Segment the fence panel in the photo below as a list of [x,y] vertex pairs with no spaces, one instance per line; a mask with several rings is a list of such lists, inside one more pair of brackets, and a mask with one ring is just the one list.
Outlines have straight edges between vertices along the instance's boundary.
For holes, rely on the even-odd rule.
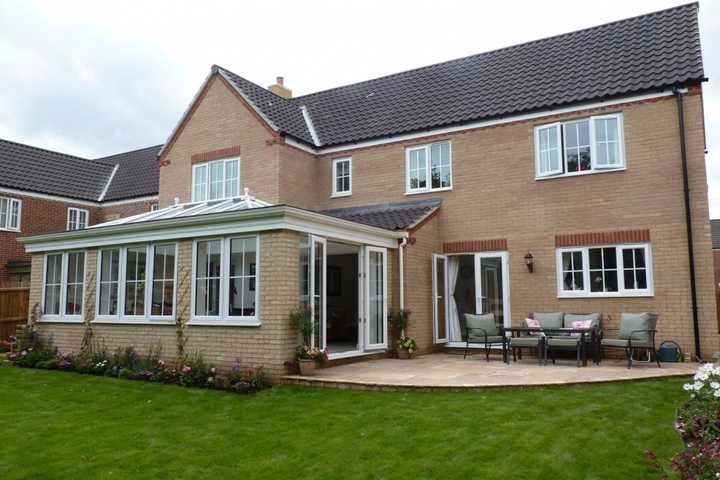
[[29,307],[29,300],[30,282],[0,282],[0,340],[8,340],[15,331],[17,324],[27,323]]

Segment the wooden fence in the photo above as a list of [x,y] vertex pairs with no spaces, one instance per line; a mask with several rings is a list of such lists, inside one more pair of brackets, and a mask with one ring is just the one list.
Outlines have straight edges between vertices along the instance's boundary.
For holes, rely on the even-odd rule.
[[11,335],[15,332],[17,324],[27,323],[29,307],[29,300],[30,282],[0,282],[0,341],[5,340],[9,340]]

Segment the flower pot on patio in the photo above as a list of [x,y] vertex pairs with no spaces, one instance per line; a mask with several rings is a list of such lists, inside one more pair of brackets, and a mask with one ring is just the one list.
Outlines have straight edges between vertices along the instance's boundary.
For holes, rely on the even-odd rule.
[[306,376],[310,376],[314,375],[316,370],[317,364],[316,360],[312,359],[298,359],[298,363],[300,370],[301,375]]
[[403,348],[397,348],[396,351],[396,355],[398,359],[408,359],[410,358],[410,354],[408,350]]

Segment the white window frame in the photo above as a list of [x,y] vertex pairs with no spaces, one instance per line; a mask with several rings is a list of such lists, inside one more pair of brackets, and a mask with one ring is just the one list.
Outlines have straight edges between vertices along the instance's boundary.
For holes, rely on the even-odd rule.
[[[352,157],[342,157],[340,158],[333,159],[332,166],[332,176],[333,180],[332,185],[332,196],[334,197],[347,196],[352,195]],[[347,190],[340,190],[338,187],[338,183],[344,179],[347,178],[348,184]],[[347,164],[347,173],[342,172],[339,167],[343,164]]]
[[150,205],[150,210],[151,212],[155,212],[155,211],[159,210],[159,205],[158,203],[154,203]]
[[[259,299],[261,271],[260,240],[259,235],[252,234],[250,235],[236,235],[224,237],[212,237],[195,239],[193,243],[192,269],[191,312],[189,324],[220,326],[259,326]],[[254,304],[253,315],[243,316],[230,315],[229,307],[230,303],[227,292],[229,292],[231,275],[230,267],[231,241],[240,239],[254,239],[255,243]],[[219,278],[219,293],[218,298],[219,310],[217,315],[196,315],[196,303],[198,291],[197,267],[198,261],[198,243],[203,242],[213,242],[220,241],[220,273],[207,278]],[[234,277],[244,276],[251,280],[253,274],[236,273]]]
[[20,231],[22,202],[20,199],[5,197],[0,197],[0,230]]
[[[193,165],[192,186],[192,202],[207,201],[235,197],[240,195],[240,157],[237,156],[214,160]],[[223,192],[219,195],[212,195],[212,184],[220,184]],[[236,168],[237,176],[233,178],[228,178],[228,168],[232,168],[232,163],[236,163]],[[220,167],[222,178],[217,178],[213,179],[211,170],[215,167]]]
[[[409,147],[406,148],[406,194],[422,193],[434,191],[443,191],[452,189],[452,145],[450,140]],[[447,186],[432,187],[432,172],[439,168],[441,171],[446,169],[451,184]],[[433,166],[432,153],[434,147],[441,147],[447,145],[448,151],[447,163],[442,163],[438,166]],[[413,186],[412,183],[415,176],[420,174],[421,171],[425,177],[425,186]],[[421,160],[417,166],[413,165],[413,154],[424,154],[424,161]]]
[[[624,143],[624,129],[622,113],[593,116],[536,126],[534,131],[536,179],[553,177],[589,174],[607,171],[613,171],[625,169],[626,165]],[[566,133],[568,126],[588,121],[591,163],[590,169],[574,171],[568,171],[566,148]],[[617,163],[610,164],[606,163],[601,164],[598,157],[599,145],[608,143],[599,138],[599,123],[610,121],[617,121]],[[548,148],[542,148],[544,144]]]
[[[86,284],[85,281],[87,265],[87,251],[78,250],[73,251],[46,253],[44,257],[43,270],[42,293],[41,305],[43,305],[44,312],[39,321],[50,321],[61,322],[80,323],[84,321]],[[60,256],[60,282],[57,284],[60,289],[58,295],[58,312],[54,313],[48,310],[46,306],[48,289],[48,277],[47,279],[49,257]],[[70,282],[68,278],[70,261],[70,255],[83,254],[82,263],[81,282]],[[69,285],[81,286],[80,299],[80,310],[68,313],[67,306],[69,304],[67,294]],[[78,302],[72,302],[74,305]]]
[[88,225],[89,211],[86,209],[82,209],[73,207],[69,207],[68,209],[67,230],[74,230],[85,229]]
[[[174,323],[177,304],[176,293],[177,293],[178,247],[176,242],[157,242],[159,243],[122,246],[112,246],[104,247],[98,250],[97,268],[96,303],[95,311],[96,316],[95,323]],[[172,294],[173,302],[172,314],[166,315],[161,307],[160,313],[153,313],[153,285],[155,281],[154,270],[154,259],[157,246],[173,245],[175,262],[173,272],[173,290]],[[144,290],[142,294],[143,308],[143,314],[126,314],[126,289],[128,282],[133,283],[137,280],[127,280],[127,267],[128,249],[145,249],[145,269]],[[117,250],[119,254],[116,303],[117,307],[115,313],[101,313],[101,293],[103,258],[104,252]],[[166,283],[169,279],[163,279]]]
[[[654,296],[651,247],[650,243],[632,243],[630,244],[608,244],[581,246],[561,247],[556,249],[557,286],[558,297],[563,298],[592,297],[645,297]],[[590,253],[591,249],[615,249],[615,258],[617,281],[617,291],[592,291],[591,282],[596,281],[602,282],[600,271],[594,271],[591,275],[590,266]],[[637,288],[625,285],[624,270],[633,270],[632,266],[624,266],[623,252],[629,249],[639,249],[644,251],[646,279],[646,288]],[[566,288],[564,276],[563,253],[574,253],[581,254],[582,286],[575,285]],[[574,270],[580,271],[577,265]]]

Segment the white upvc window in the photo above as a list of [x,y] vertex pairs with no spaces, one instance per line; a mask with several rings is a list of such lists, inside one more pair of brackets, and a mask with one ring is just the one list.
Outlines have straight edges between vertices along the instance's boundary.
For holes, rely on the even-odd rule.
[[623,296],[653,296],[653,287],[650,245],[645,243],[634,244],[565,247],[557,249],[558,295],[562,297]]
[[259,262],[259,237],[255,235],[196,240],[194,244],[193,261],[193,290],[192,323],[214,325],[259,325],[257,313],[260,269]]
[[452,163],[451,144],[449,140],[430,144],[410,147],[406,148],[406,193],[419,193],[438,190],[449,190],[452,186]]
[[136,322],[151,320],[174,322],[176,286],[177,245],[173,243],[107,248],[100,250],[98,260],[97,313],[99,321],[113,321]]
[[239,195],[240,167],[240,157],[234,157],[197,164],[193,166],[193,202],[235,197]]
[[45,259],[43,281],[43,296],[42,300],[43,310],[43,320],[47,321],[52,320],[82,321],[84,313],[85,269],[85,251],[67,252],[45,254]]
[[342,158],[333,159],[333,185],[332,196],[347,196],[352,194],[352,157],[344,157]]
[[538,126],[534,129],[535,143],[536,178],[579,174],[625,168],[623,121],[623,114],[610,114]]
[[86,228],[88,223],[88,210],[70,207],[69,206],[68,211],[67,230],[77,230]]
[[0,197],[0,229],[6,230],[19,231],[20,227],[21,200],[13,198]]

